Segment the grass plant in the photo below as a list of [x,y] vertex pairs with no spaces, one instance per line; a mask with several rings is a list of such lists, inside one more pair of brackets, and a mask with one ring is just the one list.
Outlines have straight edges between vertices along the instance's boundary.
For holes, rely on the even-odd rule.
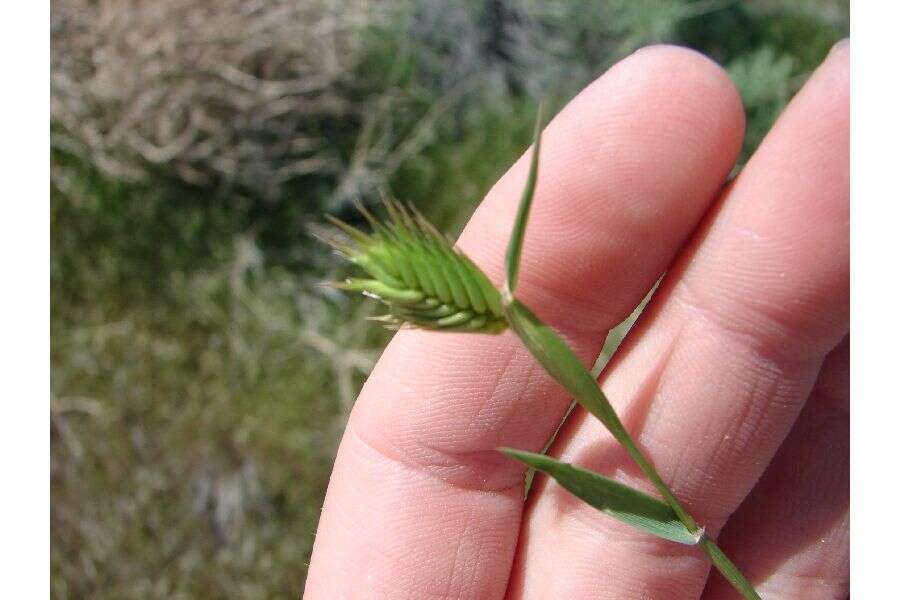
[[498,449],[507,456],[548,475],[585,502],[608,515],[671,542],[699,546],[725,578],[747,599],[760,599],[753,586],[707,534],[704,528],[688,513],[629,434],[593,376],[563,339],[516,297],[521,253],[537,179],[540,144],[541,119],[539,110],[529,172],[506,255],[506,281],[502,290],[496,290],[482,271],[417,212],[392,200],[385,201],[389,219],[381,222],[360,206],[373,231],[369,235],[336,219],[330,220],[350,238],[348,243],[330,239],[331,245],[368,273],[369,279],[350,278],[334,286],[347,291],[359,292],[381,301],[389,312],[378,319],[394,328],[404,325],[432,330],[495,334],[511,328],[535,358],[584,408],[600,420],[629,454],[661,496],[661,500],[590,471],[566,464],[544,455],[506,448]]
[[[748,116],[742,163],[804,80],[849,28],[848,0],[723,3],[702,15],[691,11],[692,0],[551,0],[540,2],[318,0],[251,3],[234,0],[155,0],[151,2],[52,1],[51,13],[51,482],[51,592],[54,598],[107,600],[294,597],[302,589],[333,459],[353,401],[389,336],[385,328],[365,326],[379,303],[313,286],[323,279],[343,279],[350,267],[304,235],[328,211],[355,225],[354,200],[375,207],[379,189],[416,206],[443,232],[457,234],[470,210],[530,142],[537,96],[551,88],[560,106],[637,46],[665,42],[695,48],[724,66],[741,92]],[[594,373],[605,364],[642,307],[610,333]],[[678,3],[684,10],[656,10]]]

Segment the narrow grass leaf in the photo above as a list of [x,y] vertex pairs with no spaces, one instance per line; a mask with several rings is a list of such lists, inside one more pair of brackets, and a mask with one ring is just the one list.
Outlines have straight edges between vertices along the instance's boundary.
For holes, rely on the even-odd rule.
[[695,545],[699,542],[668,505],[660,500],[608,478],[570,464],[558,461],[548,456],[514,449],[502,448],[504,454],[550,476],[571,493],[598,510],[621,521],[664,539],[688,545]]
[[541,134],[543,105],[539,105],[535,126],[533,145],[529,171],[526,183],[519,206],[511,238],[508,246],[506,258],[506,288],[510,294],[514,293],[517,286],[519,267],[525,232],[537,181]]
[[593,414],[618,438],[624,433],[624,429],[608,400],[590,373],[571,349],[552,328],[544,323],[529,309],[517,300],[513,299],[503,308],[510,326],[516,333],[530,352],[553,377],[564,386],[577,402]]
[[512,328],[538,362],[586,409],[597,417],[628,452],[663,498],[664,502],[593,473],[538,455],[505,449],[506,454],[550,475],[583,500],[610,515],[663,538],[701,547],[744,598],[758,599],[750,583],[704,533],[702,529],[680,503],[628,433],[596,381],[564,340],[514,297],[524,237],[536,184],[541,128],[539,108],[530,168],[507,253],[507,280],[502,295],[478,267],[413,209],[407,209],[397,202],[386,201],[389,219],[382,223],[360,206],[373,231],[368,235],[336,219],[331,220],[350,240],[324,240],[368,273],[370,279],[352,278],[335,286],[381,299],[390,312],[378,318],[386,327],[397,328],[405,324],[432,330],[496,333]]
[[573,396],[574,400],[599,419],[635,461],[685,525],[692,531],[701,529],[683,508],[628,433],[606,396],[590,372],[581,362],[572,350],[553,329],[544,323],[522,303],[515,299],[508,299],[504,308],[508,323],[538,362]]

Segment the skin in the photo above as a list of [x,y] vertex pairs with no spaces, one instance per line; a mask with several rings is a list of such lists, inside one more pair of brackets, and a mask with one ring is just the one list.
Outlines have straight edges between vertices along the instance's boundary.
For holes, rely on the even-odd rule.
[[[623,60],[573,99],[545,130],[538,183],[521,266],[519,297],[565,337],[587,364],[599,353],[606,331],[622,320],[664,272],[661,287],[599,381],[625,424],[679,498],[767,598],[847,598],[849,593],[849,44],[837,46],[796,97],[737,179],[722,190],[741,147],[744,123],[739,95],[722,69],[696,52],[669,46],[648,47]],[[662,541],[597,512],[541,476],[525,501],[522,467],[493,450],[500,445],[539,451],[561,422],[570,400],[509,332],[498,336],[401,331],[392,340],[358,398],[339,450],[319,526],[304,598],[737,598],[698,549]],[[527,152],[487,194],[458,243],[498,286],[503,280],[503,258],[529,162]],[[649,491],[651,487],[598,421],[575,409],[549,453]]]

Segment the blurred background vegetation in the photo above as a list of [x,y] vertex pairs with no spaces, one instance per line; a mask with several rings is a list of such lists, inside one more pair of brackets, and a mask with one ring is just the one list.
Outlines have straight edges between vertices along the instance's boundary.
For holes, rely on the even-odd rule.
[[[341,276],[340,261],[310,239],[308,227],[328,211],[352,219],[353,201],[375,202],[382,192],[414,203],[445,230],[457,231],[490,185],[528,145],[536,99],[550,95],[558,107],[619,58],[650,42],[671,42],[695,47],[725,65],[740,88],[749,114],[744,157],[756,146],[782,107],[836,41],[848,33],[848,1],[522,0],[398,1],[338,0],[52,0],[51,316],[52,588],[54,598],[296,598],[301,588],[336,445],[355,395],[389,335],[363,320],[376,308],[314,287],[316,281]],[[614,349],[621,331],[606,344]]]

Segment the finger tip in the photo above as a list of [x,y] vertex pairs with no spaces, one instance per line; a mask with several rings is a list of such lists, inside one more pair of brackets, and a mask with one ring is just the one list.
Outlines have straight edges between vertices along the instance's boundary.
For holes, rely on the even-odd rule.
[[742,101],[738,89],[725,69],[714,60],[701,52],[687,47],[669,44],[657,44],[645,47],[619,62],[621,66],[643,71],[652,85],[658,85],[661,79],[660,74],[669,74],[664,79],[667,84],[665,90],[666,94],[679,97],[683,100],[699,106],[707,113],[721,116],[723,121],[728,124],[730,131],[739,130],[743,132],[745,118]]
[[849,87],[850,67],[850,38],[844,38],[836,43],[829,52],[820,69],[827,71],[845,87]]
[[610,70],[609,74],[620,80],[618,89],[647,113],[648,132],[656,137],[671,135],[679,138],[678,145],[686,152],[695,152],[693,156],[685,156],[686,162],[730,170],[740,151],[743,142],[745,127],[745,114],[740,93],[725,69],[712,59],[698,51],[682,46],[659,44],[645,47],[622,60]]
[[[523,259],[522,299],[537,309],[559,308],[541,315],[559,327],[577,320],[578,328],[593,331],[613,320],[624,318],[647,290],[717,193],[734,164],[743,142],[744,114],[739,94],[724,69],[695,50],[658,44],[625,58],[587,87],[558,114],[545,130],[538,183]],[[490,218],[474,218],[459,242],[490,276],[502,272],[502,247],[483,240],[505,238],[516,210],[529,163],[525,156],[493,188],[477,214],[490,213]],[[603,281],[609,290],[599,304],[593,294],[585,293],[585,281]],[[646,241],[659,251],[651,253],[636,252]]]
[[850,70],[850,38],[845,38],[833,46],[822,68],[828,72],[828,77],[835,91],[839,96],[838,108],[840,114],[849,118]]
[[850,47],[850,37],[845,37],[834,44],[829,53],[829,57],[835,57],[839,59],[843,58],[845,59],[849,59]]

